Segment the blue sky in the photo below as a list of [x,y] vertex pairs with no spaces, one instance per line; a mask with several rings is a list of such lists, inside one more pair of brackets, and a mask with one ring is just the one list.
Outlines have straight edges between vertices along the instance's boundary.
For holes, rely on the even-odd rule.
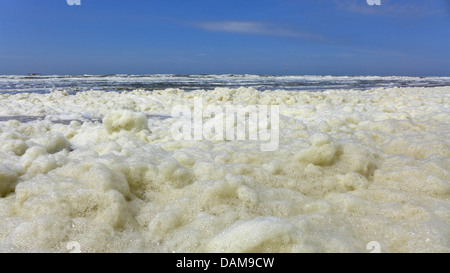
[[53,74],[145,74],[164,73],[187,74],[232,74],[366,75],[450,76],[450,0],[381,0],[381,5],[368,5],[366,0],[121,0],[80,0],[81,6],[69,6],[66,0],[0,0],[0,74],[26,74],[30,73]]

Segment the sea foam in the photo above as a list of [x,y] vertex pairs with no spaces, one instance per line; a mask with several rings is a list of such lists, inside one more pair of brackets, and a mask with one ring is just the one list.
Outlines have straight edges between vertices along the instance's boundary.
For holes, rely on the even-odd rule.
[[[123,92],[88,91],[71,94],[67,92],[0,94],[0,201],[0,252],[68,252],[67,245],[76,241],[82,252],[367,252],[368,242],[378,242],[382,252],[450,252],[450,246],[450,87],[431,88],[399,88],[366,90],[333,90],[320,92],[258,91],[252,88],[220,88],[187,92],[177,89]],[[176,140],[171,133],[171,128],[179,119],[170,115],[172,107],[182,104],[192,108],[196,97],[201,97],[205,105],[276,105],[280,107],[278,149],[271,151],[262,151],[257,140]],[[19,116],[36,117],[22,121]]]

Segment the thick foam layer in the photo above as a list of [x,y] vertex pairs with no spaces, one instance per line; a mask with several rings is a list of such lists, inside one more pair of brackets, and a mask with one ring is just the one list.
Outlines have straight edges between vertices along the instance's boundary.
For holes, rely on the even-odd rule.
[[[93,91],[76,93],[55,92],[48,94],[0,94],[0,116],[38,116],[46,118],[31,120],[0,120],[0,252],[67,252],[68,242],[79,242],[81,252],[366,252],[366,245],[377,240],[383,252],[450,252],[450,87],[431,88],[399,88],[362,91],[289,92],[281,90],[261,92],[251,88],[203,90],[188,92],[176,89],[158,91],[108,92]],[[180,119],[169,117],[175,105],[185,105],[193,110],[196,97],[201,97],[204,105],[279,105],[279,145],[275,151],[261,151],[259,140],[176,140],[170,128]]]

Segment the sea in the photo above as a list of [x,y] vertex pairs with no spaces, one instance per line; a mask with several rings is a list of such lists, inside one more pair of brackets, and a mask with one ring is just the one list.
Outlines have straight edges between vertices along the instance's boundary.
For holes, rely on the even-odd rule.
[[13,94],[22,92],[35,93],[49,93],[53,91],[65,91],[71,94],[90,90],[107,91],[130,91],[138,89],[149,90],[161,90],[171,88],[176,88],[188,91],[200,89],[209,90],[222,87],[227,88],[250,87],[259,90],[275,90],[279,89],[293,91],[314,91],[344,89],[366,90],[376,88],[409,87],[437,87],[450,85],[450,77],[418,77],[396,76],[333,76],[327,75],[323,76],[309,75],[236,75],[232,74],[218,75],[188,75],[166,74],[140,75],[122,74],[100,75],[41,75],[31,74],[29,75],[0,75],[0,92]]

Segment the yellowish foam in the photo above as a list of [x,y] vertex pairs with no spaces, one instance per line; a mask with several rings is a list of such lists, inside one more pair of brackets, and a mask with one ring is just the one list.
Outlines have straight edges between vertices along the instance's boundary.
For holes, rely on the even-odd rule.
[[[156,91],[110,92],[90,91],[69,95],[65,93],[0,95],[0,116],[47,116],[44,120],[25,122],[11,120],[0,122],[0,252],[67,252],[67,243],[77,241],[82,252],[366,252],[368,242],[377,241],[382,252],[450,252],[450,87],[432,88],[398,88],[361,91],[351,90],[315,92],[293,92],[281,90],[260,92],[251,88],[203,90],[188,92],[176,89]],[[173,105],[187,105],[192,109],[197,96],[207,105],[228,105],[271,104],[280,106],[280,143],[276,151],[261,151],[258,142],[247,140],[240,141],[174,140],[170,129],[176,118],[146,118],[155,115],[169,116]],[[66,123],[53,122],[56,118],[74,120]]]

